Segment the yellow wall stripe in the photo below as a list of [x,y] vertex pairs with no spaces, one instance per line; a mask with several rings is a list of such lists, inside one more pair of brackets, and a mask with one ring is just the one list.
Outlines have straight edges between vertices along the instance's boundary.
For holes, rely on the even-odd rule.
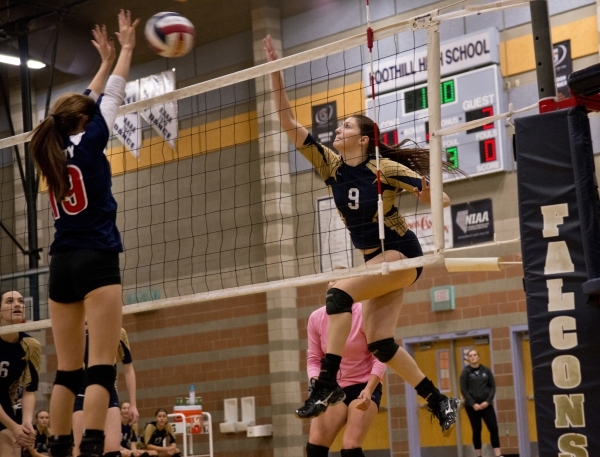
[[[571,40],[571,53],[573,59],[582,57],[593,54],[598,52],[598,43],[597,20],[596,16],[591,16],[569,23],[558,26],[552,28],[552,37],[554,44],[566,40]],[[533,41],[533,34],[524,36],[505,41],[500,44],[501,68],[504,77],[534,70],[536,66],[535,61]]]

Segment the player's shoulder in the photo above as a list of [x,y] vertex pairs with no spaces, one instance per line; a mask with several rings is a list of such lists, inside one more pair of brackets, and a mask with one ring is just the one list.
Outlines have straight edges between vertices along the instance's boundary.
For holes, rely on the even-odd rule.
[[23,332],[20,332],[20,339],[22,346],[32,351],[41,351],[41,345],[38,340]]

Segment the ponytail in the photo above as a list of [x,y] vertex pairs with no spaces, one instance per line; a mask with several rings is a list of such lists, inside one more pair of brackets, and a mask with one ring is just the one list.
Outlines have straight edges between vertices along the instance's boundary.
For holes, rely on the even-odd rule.
[[[419,147],[416,142],[408,138],[395,145],[385,145],[380,136],[379,141],[379,152],[381,157],[387,158],[401,164],[423,176],[429,178],[429,149]],[[360,135],[369,137],[369,142],[367,148],[367,154],[375,156],[375,124],[369,117],[359,114],[351,116],[356,119],[360,130]],[[463,171],[457,168],[452,168],[452,164],[447,160],[442,159],[442,170],[447,173],[456,174],[467,176]],[[412,147],[405,147],[405,145],[412,143]]]
[[38,170],[45,178],[50,192],[54,194],[58,202],[63,200],[69,195],[70,183],[65,152],[64,138],[81,128],[82,122],[92,118],[95,110],[95,103],[93,99],[82,94],[75,94],[69,93],[61,96],[55,101],[51,109],[52,114],[42,121],[32,132],[32,138],[29,146],[32,158]]

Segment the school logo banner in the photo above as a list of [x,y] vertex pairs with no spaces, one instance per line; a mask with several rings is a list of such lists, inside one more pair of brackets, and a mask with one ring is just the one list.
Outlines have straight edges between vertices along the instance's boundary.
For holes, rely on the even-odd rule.
[[600,339],[598,335],[599,309],[588,305],[581,286],[587,279],[581,228],[582,218],[579,207],[572,157],[583,154],[592,154],[589,124],[585,110],[575,108],[516,119],[516,148],[521,239],[524,275],[533,370],[534,393],[540,457],[588,457],[600,455],[600,408]]

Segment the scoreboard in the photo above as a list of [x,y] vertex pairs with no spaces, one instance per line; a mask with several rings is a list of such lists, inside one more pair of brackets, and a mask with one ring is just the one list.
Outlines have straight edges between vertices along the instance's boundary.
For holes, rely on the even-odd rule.
[[[442,128],[452,126],[502,113],[503,103],[502,81],[499,66],[495,64],[443,78],[440,85],[441,119]],[[470,177],[509,170],[511,165],[508,158],[504,120],[503,119],[468,130],[442,137],[442,148],[452,167],[458,167]],[[406,138],[412,139],[422,147],[428,147],[429,134],[427,85],[423,84],[376,96],[377,120],[385,144],[396,144]],[[463,176],[444,173],[444,182],[460,179]],[[372,116],[373,99],[366,99],[367,115]]]

